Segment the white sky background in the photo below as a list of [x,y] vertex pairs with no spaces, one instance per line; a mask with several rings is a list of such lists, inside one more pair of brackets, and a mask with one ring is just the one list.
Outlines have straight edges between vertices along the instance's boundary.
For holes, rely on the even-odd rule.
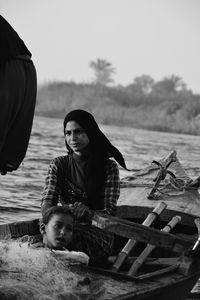
[[55,80],[83,82],[90,82],[93,77],[93,73],[89,66],[89,62],[98,58],[105,59],[111,63],[116,70],[115,83],[125,85],[132,83],[134,78],[143,74],[149,75],[157,81],[172,74],[179,75],[193,92],[200,93],[200,0],[0,0],[0,12],[16,30],[32,53],[38,76],[38,83]]

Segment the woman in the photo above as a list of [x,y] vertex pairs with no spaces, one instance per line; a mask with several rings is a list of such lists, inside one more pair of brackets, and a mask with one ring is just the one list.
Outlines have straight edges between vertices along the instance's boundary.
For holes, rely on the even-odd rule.
[[[119,150],[112,145],[99,128],[94,118],[90,113],[83,110],[75,110],[67,114],[64,120],[64,129],[65,141],[68,152],[68,155],[55,158],[50,164],[47,177],[46,178],[44,191],[42,201],[42,215],[48,208],[57,205],[59,201],[62,205],[71,204],[75,216],[78,221],[77,228],[74,232],[74,245],[80,245],[81,249],[74,249],[72,250],[83,251],[82,243],[85,243],[85,252],[91,257],[95,253],[96,257],[102,258],[111,254],[113,239],[112,235],[91,225],[91,220],[96,212],[102,212],[110,215],[114,215],[116,210],[116,204],[119,197],[120,189],[119,170],[116,162],[108,157],[113,157],[124,169],[126,166],[123,157]],[[89,225],[82,225],[83,222]],[[92,254],[87,252],[92,251]]]

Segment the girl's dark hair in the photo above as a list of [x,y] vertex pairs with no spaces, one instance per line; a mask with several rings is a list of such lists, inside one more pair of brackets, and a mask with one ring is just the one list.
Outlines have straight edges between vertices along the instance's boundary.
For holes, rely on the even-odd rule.
[[72,211],[69,206],[54,206],[48,209],[47,210],[44,214],[42,218],[41,223],[48,224],[48,223],[53,216],[53,215],[57,214],[61,213],[59,214],[64,214],[68,216],[74,217]]

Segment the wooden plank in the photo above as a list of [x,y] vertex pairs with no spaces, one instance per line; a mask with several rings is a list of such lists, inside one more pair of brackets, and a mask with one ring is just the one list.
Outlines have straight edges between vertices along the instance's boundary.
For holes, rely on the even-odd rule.
[[[113,270],[118,271],[121,266],[125,260],[127,256],[128,256],[135,245],[137,241],[133,239],[129,239],[125,246],[124,247],[118,255],[117,259],[113,266]],[[150,212],[142,224],[145,226],[151,226],[156,219],[162,212],[166,207],[166,204],[163,202],[159,202],[152,212]]]
[[[144,250],[142,252],[137,258],[132,265],[130,269],[128,274],[132,276],[134,276],[137,274],[138,270],[142,265],[150,254],[155,248],[155,245],[148,244]],[[172,220],[160,231],[166,232],[170,232],[171,229],[181,220],[180,216],[176,216],[172,218]]]
[[200,196],[197,189],[193,189],[173,190],[175,191],[169,189],[162,193],[158,196],[157,200],[148,200],[148,196],[152,188],[144,187],[128,187],[122,188],[120,192],[120,197],[116,205],[120,206],[125,205],[131,207],[131,206],[150,207],[154,207],[158,201],[164,201],[167,205],[168,209],[181,212],[198,217],[200,214]]
[[[164,274],[169,274],[167,273],[173,272],[177,270],[179,265],[177,264],[169,266],[166,266],[158,270],[140,275],[138,276],[133,276],[129,274],[121,272],[116,272],[112,270],[95,267],[89,267],[90,270],[104,275],[110,276],[114,278],[119,279],[130,281],[136,281],[140,280],[140,281],[153,278],[157,276],[160,276]],[[160,267],[162,267],[161,265]]]
[[191,247],[192,245],[191,241],[183,239],[179,237],[166,232],[162,232],[156,229],[147,227],[143,225],[113,217],[99,216],[99,227],[115,234],[129,239],[133,239],[145,243],[150,244],[170,250],[179,253],[181,253]]
[[[144,202],[144,206],[140,206],[136,205],[132,206],[125,205],[117,206],[117,211],[116,215],[118,218],[127,219],[133,219],[144,220],[148,213],[152,212],[152,204],[150,200],[149,203],[148,201],[149,206],[146,206]],[[164,223],[165,222],[166,223],[175,215],[180,215],[181,218],[180,225],[182,225],[190,227],[190,234],[192,234],[192,230],[194,230],[196,234],[196,227],[194,221],[196,217],[196,216],[177,210],[172,210],[168,208],[166,208],[162,213],[162,218],[160,218],[160,221]],[[168,203],[167,200],[166,203]],[[170,207],[170,202],[169,205]]]

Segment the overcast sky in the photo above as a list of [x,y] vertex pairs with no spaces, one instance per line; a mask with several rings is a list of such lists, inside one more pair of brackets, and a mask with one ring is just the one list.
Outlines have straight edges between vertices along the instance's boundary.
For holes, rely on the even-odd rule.
[[37,71],[39,83],[55,80],[83,82],[90,82],[93,77],[93,73],[89,66],[89,62],[98,58],[105,59],[111,63],[116,70],[115,83],[125,85],[132,83],[134,78],[143,74],[151,75],[156,81],[173,74],[182,77],[188,87],[195,92],[200,93],[200,0],[0,0],[0,9],[1,13],[15,29],[24,41],[32,53]]

